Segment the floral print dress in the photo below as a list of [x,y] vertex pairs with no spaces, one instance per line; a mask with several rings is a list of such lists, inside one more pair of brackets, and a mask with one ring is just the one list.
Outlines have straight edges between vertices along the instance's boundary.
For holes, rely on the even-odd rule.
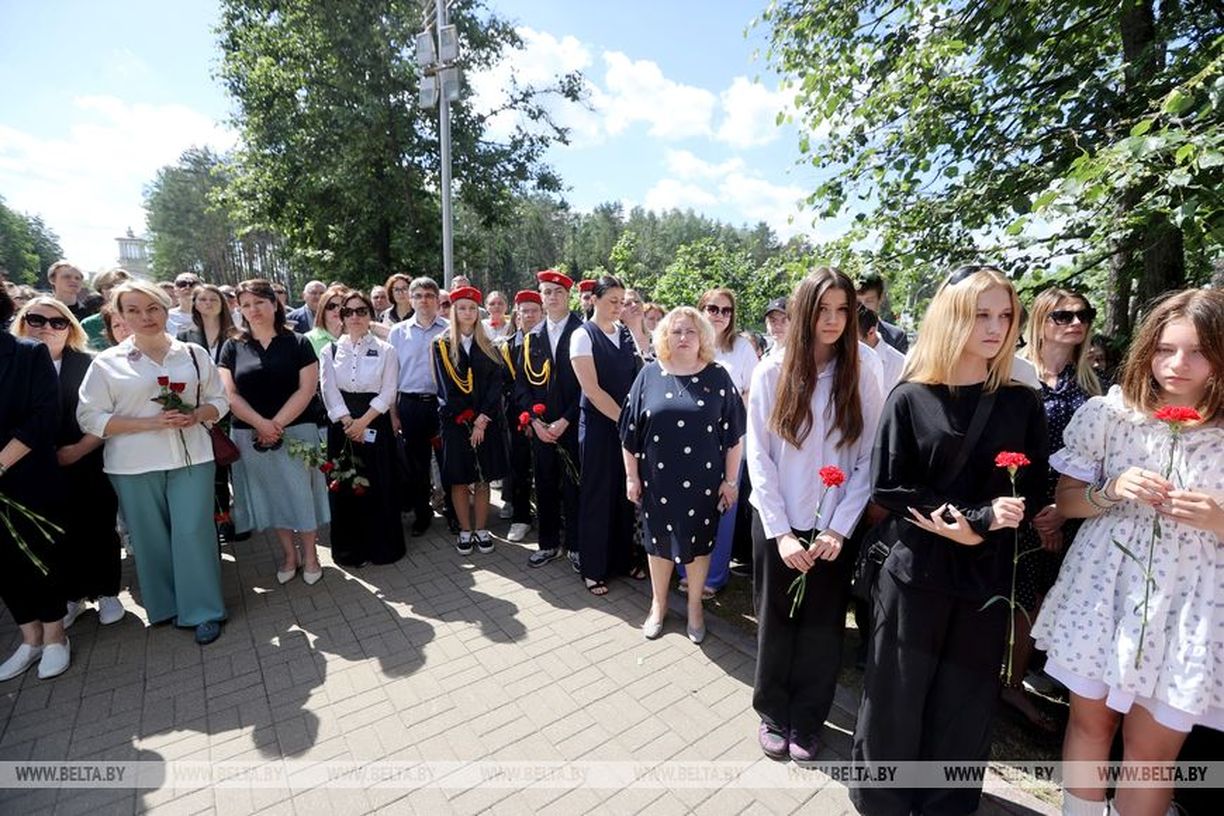
[[[1039,648],[1048,652],[1046,671],[1083,697],[1105,700],[1112,709],[1126,713],[1135,702],[1148,709],[1160,724],[1184,732],[1197,723],[1224,731],[1224,543],[1214,534],[1162,517],[1153,559],[1155,582],[1148,603],[1148,623],[1138,664],[1144,604],[1144,567],[1125,554],[1115,540],[1146,561],[1153,528],[1153,508],[1127,500],[1083,523],[1031,633]],[[1064,434],[1065,447],[1050,458],[1051,465],[1061,473],[1092,484],[1100,477],[1114,478],[1133,466],[1163,471],[1169,456],[1172,437],[1167,425],[1127,406],[1116,386],[1106,396],[1091,398],[1075,415]],[[1180,435],[1172,479],[1176,484],[1224,499],[1224,428],[1217,425],[1188,429]]]

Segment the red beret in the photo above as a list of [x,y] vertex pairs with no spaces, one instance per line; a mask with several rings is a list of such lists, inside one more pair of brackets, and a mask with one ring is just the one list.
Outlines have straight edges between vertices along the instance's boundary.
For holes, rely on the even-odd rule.
[[521,303],[530,302],[543,305],[541,296],[537,291],[531,290],[521,290],[514,295],[514,302],[516,305]]
[[597,284],[597,281],[590,279],[586,279],[579,281],[578,286],[580,293],[588,293],[593,292]]
[[536,276],[539,283],[549,283],[559,285],[568,290],[572,288],[573,282],[571,278],[563,273],[553,269],[547,269],[537,273]]
[[480,305],[483,301],[481,292],[474,287],[469,286],[465,286],[454,289],[450,294],[450,299],[453,304],[456,300],[465,299],[471,300]]

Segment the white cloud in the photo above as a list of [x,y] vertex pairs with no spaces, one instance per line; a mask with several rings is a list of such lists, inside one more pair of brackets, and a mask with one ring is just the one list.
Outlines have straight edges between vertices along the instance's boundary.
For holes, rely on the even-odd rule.
[[665,165],[669,173],[684,179],[716,179],[743,168],[745,163],[741,158],[735,157],[718,164],[709,163],[699,158],[689,151],[685,150],[668,150],[665,154]]
[[645,193],[644,202],[646,209],[661,212],[673,209],[699,208],[713,206],[719,203],[718,197],[713,193],[695,184],[687,183],[671,178],[663,178]]
[[675,82],[665,77],[657,63],[649,60],[633,60],[621,52],[604,52],[603,57],[607,70],[605,76],[606,93],[596,101],[596,107],[604,113],[604,124],[610,134],[618,134],[634,123],[643,122],[649,125],[648,134],[661,139],[675,139],[709,135],[717,97],[708,90]]
[[771,91],[759,83],[750,82],[746,77],[735,77],[730,86],[719,95],[724,117],[715,134],[718,140],[741,149],[761,146],[772,142],[779,134],[777,119],[778,113],[787,112],[791,107],[789,94],[780,89]]
[[208,146],[220,152],[233,146],[237,134],[187,106],[131,103],[112,96],[85,96],[72,99],[72,114],[66,118],[74,123],[60,137],[42,138],[10,127],[0,126],[0,186],[9,207],[38,215],[59,235],[66,255],[89,270],[113,265],[116,257],[114,238],[130,227],[138,233],[143,232],[145,221],[141,193],[160,167],[175,162],[184,150],[193,145]]

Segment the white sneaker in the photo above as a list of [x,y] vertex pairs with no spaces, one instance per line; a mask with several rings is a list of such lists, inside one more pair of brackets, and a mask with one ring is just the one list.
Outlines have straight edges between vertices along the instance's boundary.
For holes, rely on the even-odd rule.
[[44,648],[23,643],[17,649],[0,667],[0,681],[12,679],[22,674],[39,659]]
[[520,542],[524,540],[530,530],[530,525],[525,523],[515,523],[511,525],[507,538],[511,542]]
[[499,518],[502,520],[508,520],[513,518],[514,512],[512,504],[508,501],[503,503],[499,511]]
[[125,616],[125,609],[119,599],[114,596],[103,596],[99,598],[99,619],[101,624],[108,625],[118,622]]
[[38,675],[40,679],[50,679],[63,673],[68,669],[70,662],[70,651],[69,642],[66,637],[62,644],[45,644],[42,651],[42,656],[39,664]]
[[63,625],[65,629],[70,627],[85,609],[85,605],[84,601],[68,601],[66,605],[66,614],[63,620]]

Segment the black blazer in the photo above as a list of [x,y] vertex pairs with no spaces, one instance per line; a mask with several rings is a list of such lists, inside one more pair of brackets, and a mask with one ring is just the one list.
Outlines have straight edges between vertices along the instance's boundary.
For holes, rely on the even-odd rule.
[[59,383],[49,352],[41,343],[0,332],[0,449],[16,438],[32,450],[0,478],[0,489],[12,499],[28,504],[34,499],[37,506],[45,507],[50,486],[58,480],[58,468],[55,455],[55,442],[60,420]]
[[[558,342],[555,358],[550,348],[546,317],[524,337],[524,347],[530,352],[527,360],[520,354],[522,365],[518,366],[515,391],[516,410],[530,412],[534,404],[543,403],[546,407],[545,420],[550,422],[562,418],[566,419],[570,428],[577,429],[581,393],[581,389],[569,357],[570,337],[584,323],[578,314],[571,312]],[[550,369],[547,381],[540,385],[533,385],[529,380],[528,370],[539,373],[547,363]]]

